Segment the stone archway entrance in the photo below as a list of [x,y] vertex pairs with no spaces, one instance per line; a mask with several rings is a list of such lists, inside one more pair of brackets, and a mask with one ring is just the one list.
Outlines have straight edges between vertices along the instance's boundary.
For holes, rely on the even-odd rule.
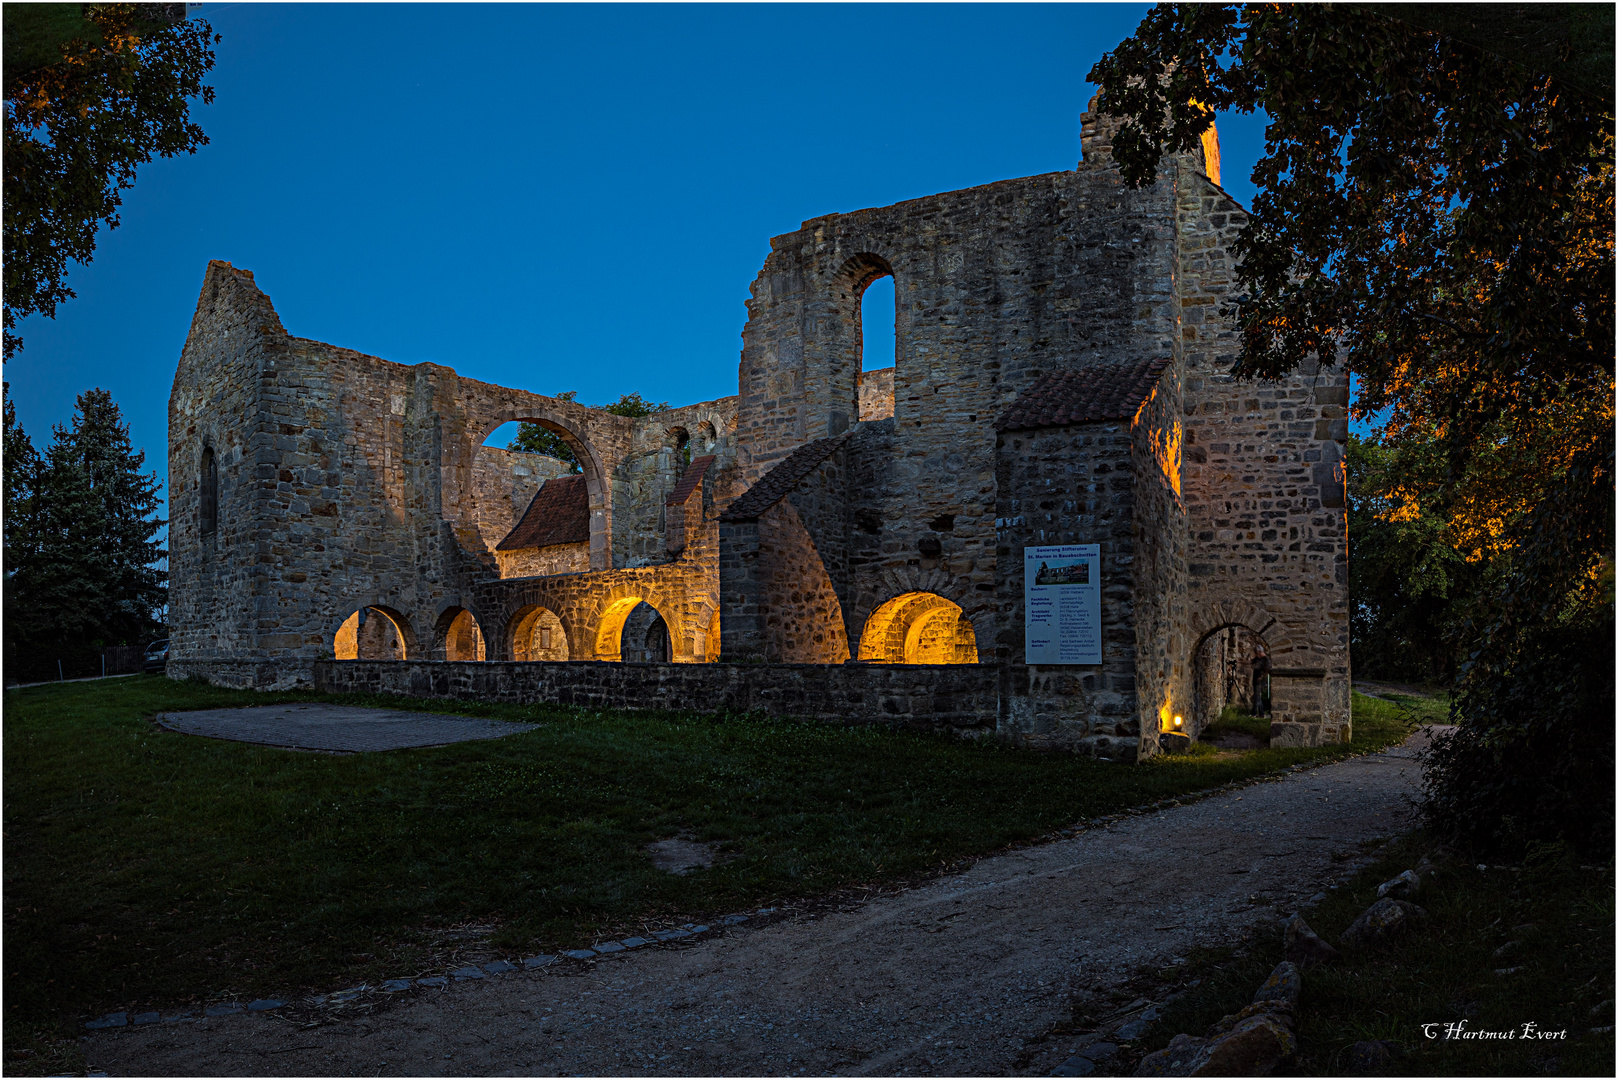
[[1259,646],[1274,655],[1265,637],[1244,624],[1230,623],[1205,632],[1194,651],[1192,667],[1194,694],[1188,734],[1195,738],[1217,721],[1229,706],[1251,715],[1255,707],[1252,662]]

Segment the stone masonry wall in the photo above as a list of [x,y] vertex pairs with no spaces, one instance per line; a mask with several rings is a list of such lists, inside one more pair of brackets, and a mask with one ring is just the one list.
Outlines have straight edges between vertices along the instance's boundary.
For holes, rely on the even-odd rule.
[[[491,431],[512,419],[542,422],[561,432],[581,459],[591,502],[590,565],[611,573],[613,488],[633,450],[675,423],[689,423],[723,461],[730,450],[733,398],[632,420],[565,401],[460,378],[439,364],[408,367],[287,334],[250,274],[216,262],[210,268],[170,395],[170,453],[175,524],[171,538],[173,659],[250,661],[328,655],[341,622],[362,606],[386,611],[401,624],[407,658],[430,652],[446,615],[465,607],[487,631],[491,616],[480,598],[500,572],[484,534],[487,521],[504,518],[522,497],[514,454],[482,444]],[[717,579],[697,563],[717,545],[716,527],[698,527],[685,564],[664,571],[661,598],[676,611],[668,623],[701,652],[674,650],[677,659],[706,655],[705,634],[717,601]],[[206,445],[218,455],[221,527],[205,538],[198,524],[199,461]],[[716,469],[714,487],[729,481]]]
[[877,724],[977,738],[992,735],[996,692],[995,670],[981,665],[821,665],[546,663],[445,663],[398,661],[320,661],[311,666],[315,688],[328,693],[356,692],[514,703],[545,703],[584,708],[647,708],[705,712],[761,710],[839,725]]
[[1131,587],[1134,604],[1136,675],[1142,756],[1157,752],[1157,732],[1174,730],[1172,717],[1192,715],[1194,684],[1192,657],[1186,635],[1188,520],[1181,494],[1182,470],[1179,378],[1172,364],[1163,374],[1133,422],[1131,451],[1133,480],[1132,529],[1135,556]]
[[589,547],[587,543],[551,545],[543,548],[533,548],[510,551],[498,551],[494,553],[501,578],[540,576],[589,572]]
[[1188,564],[1188,651],[1221,626],[1243,626],[1267,642],[1275,667],[1273,745],[1306,745],[1347,740],[1350,736],[1347,571],[1341,447],[1347,436],[1347,374],[1310,364],[1276,383],[1239,382],[1228,373],[1241,344],[1226,306],[1237,288],[1230,246],[1247,216],[1223,191],[1202,176],[1182,174],[1179,181],[1180,270],[1184,328],[1179,341],[1184,361],[1184,494],[1192,532]]
[[[1141,709],[1137,692],[1135,567],[1136,557],[1134,444],[1128,420],[1002,433],[1000,440],[997,502],[999,555],[1007,572],[992,640],[994,654],[1003,671],[1000,729],[1005,736],[1021,745],[1081,750],[1101,756],[1133,760],[1141,749]],[[1022,567],[1023,547],[1091,543],[1101,545],[1102,657],[1101,665],[1031,665],[1025,664],[1026,622]],[[979,632],[980,657],[988,639]]]
[[475,488],[476,518],[481,539],[489,552],[515,527],[545,479],[572,475],[572,465],[547,455],[507,451],[499,447],[485,446],[478,451],[472,470],[472,482]]
[[758,547],[767,613],[763,627],[765,660],[774,663],[841,664],[851,656],[841,605],[820,553],[791,499],[783,499],[758,518]]
[[798,231],[772,239],[770,254],[752,289],[740,368],[736,471],[745,489],[801,444],[846,430],[860,414],[857,396],[861,359],[860,298],[871,279],[890,273],[895,281],[897,354],[891,451],[862,465],[867,480],[848,494],[875,528],[876,556],[850,564],[851,581],[832,581],[841,596],[852,649],[862,623],[878,604],[908,591],[938,592],[966,610],[981,643],[992,640],[997,571],[994,420],[1039,376],[1052,371],[1170,354],[1176,333],[1174,190],[1168,180],[1143,190],[1126,189],[1114,170],[1092,169],[1024,178],[806,222]]
[[861,371],[858,387],[857,417],[860,422],[876,421],[892,417],[894,410],[894,381],[895,367]]

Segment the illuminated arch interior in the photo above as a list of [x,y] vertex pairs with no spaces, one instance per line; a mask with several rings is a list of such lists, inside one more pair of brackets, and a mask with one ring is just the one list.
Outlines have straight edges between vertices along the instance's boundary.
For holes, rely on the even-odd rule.
[[599,661],[621,662],[622,639],[625,622],[630,614],[643,600],[639,597],[628,597],[612,602],[603,613],[598,628],[595,645],[595,659]]
[[350,615],[339,628],[334,638],[333,653],[337,660],[405,660],[405,636],[390,614],[375,608],[363,608]]
[[513,621],[512,640],[513,659],[517,661],[565,661],[569,659],[569,648],[564,628],[558,616],[543,606],[533,606],[520,610]]
[[452,609],[453,615],[448,611],[440,619],[444,658],[449,661],[482,661],[486,659],[485,646],[481,630],[474,616],[466,609]]
[[911,592],[896,597],[879,607],[867,621],[861,635],[859,659],[867,662],[926,664],[978,663],[974,629],[960,606],[937,594],[922,592]]

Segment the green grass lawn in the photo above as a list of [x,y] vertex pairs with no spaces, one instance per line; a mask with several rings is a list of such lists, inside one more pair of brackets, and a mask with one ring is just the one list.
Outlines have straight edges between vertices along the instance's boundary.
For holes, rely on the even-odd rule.
[[[8,691],[4,702],[6,1039],[70,1034],[85,1017],[117,1009],[335,988],[430,968],[434,933],[457,926],[489,927],[493,946],[512,955],[575,945],[658,921],[705,917],[931,871],[1094,816],[1307,762],[1380,748],[1405,736],[1408,725],[1371,707],[1350,746],[1171,756],[1133,767],[870,727],[841,728],[760,717],[479,705],[474,703],[229,691],[146,677]],[[539,730],[487,742],[349,756],[282,750],[168,733],[149,719],[161,710],[316,699],[542,722]],[[680,878],[652,869],[644,845],[681,832],[721,845],[730,860]]]

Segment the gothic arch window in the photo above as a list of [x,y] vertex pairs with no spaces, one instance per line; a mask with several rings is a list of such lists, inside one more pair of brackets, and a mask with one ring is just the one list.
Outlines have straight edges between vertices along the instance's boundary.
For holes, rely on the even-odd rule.
[[202,535],[209,536],[216,533],[218,525],[218,474],[216,456],[211,447],[204,447],[200,468],[199,495],[199,513],[200,531]]

